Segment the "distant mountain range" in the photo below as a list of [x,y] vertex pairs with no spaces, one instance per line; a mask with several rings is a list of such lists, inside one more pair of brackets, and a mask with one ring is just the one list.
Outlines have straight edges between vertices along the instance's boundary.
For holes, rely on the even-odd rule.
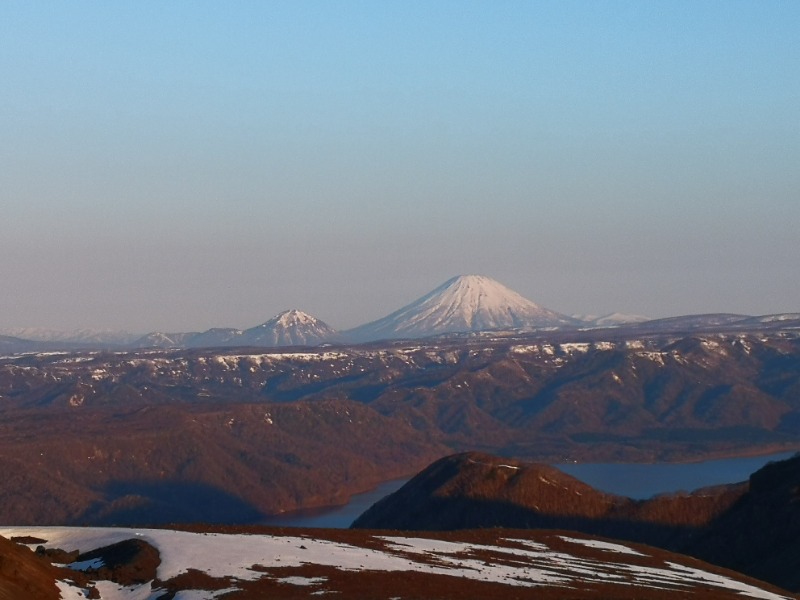
[[114,345],[123,345],[133,343],[142,335],[125,331],[97,329],[79,329],[67,331],[40,327],[14,327],[0,329],[0,337],[11,337],[36,342],[65,342],[74,344],[97,345],[109,344]]
[[258,326],[244,330],[229,328],[214,328],[201,333],[168,333],[154,332],[140,338],[132,344],[136,347],[187,347],[191,348],[206,347],[247,346],[271,347],[284,346],[315,346],[323,343],[336,341],[340,337],[338,332],[322,321],[300,310],[292,309],[283,312]]
[[[253,523],[275,513],[342,503],[349,495],[421,469],[443,455],[473,449],[500,454],[499,460],[473,455],[447,462],[406,488],[400,502],[380,517],[412,517],[405,527],[421,528],[429,518],[438,526],[522,525],[562,527],[691,550],[709,559],[798,590],[800,462],[762,473],[744,486],[642,502],[602,494],[544,467],[529,468],[507,456],[553,462],[685,460],[797,449],[800,436],[800,328],[792,315],[758,318],[724,315],[706,315],[614,327],[583,327],[524,332],[452,333],[419,340],[288,349],[218,348],[0,353],[0,474],[0,522],[5,524],[148,525],[171,523]],[[292,323],[308,325],[304,316],[288,314],[275,322],[288,331]],[[508,589],[489,596],[481,590],[452,597],[508,598]],[[593,597],[621,597],[614,588],[593,591]],[[219,335],[241,340],[246,331],[220,330]],[[535,589],[536,598],[562,598],[563,588],[548,596]],[[255,597],[280,597],[273,586]],[[475,549],[475,561],[486,561],[484,550]],[[297,555],[305,561],[308,539]],[[502,538],[516,545],[517,533]],[[334,579],[330,570],[314,574]]]
[[[0,523],[101,524],[191,522],[248,522],[283,511],[335,504],[345,496],[424,467],[435,458],[467,448],[550,462],[611,462],[695,460],[703,457],[771,453],[800,447],[800,331],[643,334],[639,329],[616,328],[460,337],[443,336],[421,340],[300,349],[218,348],[0,354],[0,472],[6,485],[0,487]],[[226,501],[220,490],[233,493],[238,501]]]
[[296,309],[288,310],[257,326],[244,330],[233,328],[213,328],[203,332],[153,332],[140,336],[125,332],[82,330],[63,332],[38,328],[21,328],[0,330],[0,348],[9,351],[34,351],[68,347],[185,348],[251,346],[259,347],[312,346],[328,343],[359,343],[396,339],[414,339],[453,334],[508,331],[523,332],[546,330],[577,330],[597,328],[641,327],[645,330],[700,330],[704,328],[721,326],[757,328],[792,327],[794,321],[800,328],[800,313],[756,317],[734,314],[716,314],[694,315],[652,320],[640,315],[613,314],[602,316],[569,316],[538,305],[491,278],[477,275],[462,275],[453,278],[413,302],[378,320],[344,331],[338,331],[319,319]]

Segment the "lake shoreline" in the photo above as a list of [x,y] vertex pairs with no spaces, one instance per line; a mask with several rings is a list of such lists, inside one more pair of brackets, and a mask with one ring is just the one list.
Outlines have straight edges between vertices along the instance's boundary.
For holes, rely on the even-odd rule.
[[[788,449],[784,446],[770,450],[763,448],[756,452],[734,453],[707,453],[695,460],[667,462],[579,462],[561,463],[538,461],[552,466],[592,486],[607,492],[638,499],[664,494],[685,492],[712,486],[739,483],[768,462],[787,458],[800,451],[796,445]],[[273,527],[339,528],[346,522],[345,527],[373,504],[394,491],[411,479],[414,475],[384,481],[366,491],[351,494],[347,502],[332,506],[303,508],[267,516],[252,524]],[[701,469],[716,470],[728,462],[757,465],[747,472],[744,479],[720,481],[714,480],[710,483],[686,489],[682,486],[669,490],[659,490],[650,492],[648,487],[632,488],[632,495],[602,488],[603,482],[598,484],[597,479],[626,482],[629,478],[624,475],[624,470],[686,470]],[[723,472],[728,473],[739,473],[734,467]],[[590,476],[591,471],[599,472],[598,476]],[[576,475],[576,471],[583,471],[582,476]],[[638,474],[635,480],[642,479]],[[675,478],[666,480],[675,482]]]

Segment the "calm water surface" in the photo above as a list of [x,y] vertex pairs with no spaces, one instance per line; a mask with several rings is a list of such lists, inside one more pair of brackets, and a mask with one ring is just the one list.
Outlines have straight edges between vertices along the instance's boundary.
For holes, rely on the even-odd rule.
[[383,483],[371,491],[352,496],[348,504],[338,507],[333,507],[295,511],[278,516],[270,517],[261,523],[268,525],[286,527],[348,528],[354,520],[379,500],[395,491],[408,481],[408,479],[401,479]]
[[748,479],[749,475],[771,461],[783,460],[792,456],[796,453],[792,451],[772,455],[715,460],[693,463],[658,463],[652,464],[630,463],[606,463],[558,464],[552,465],[563,471],[600,490],[637,499],[645,499],[657,494],[681,491],[690,491],[703,487],[744,481]]
[[[744,481],[754,472],[770,461],[782,460],[793,456],[795,451],[763,456],[727,459],[690,463],[661,463],[651,464],[629,463],[611,463],[555,464],[554,466],[596,488],[608,492],[638,499],[644,499],[660,493],[688,491],[707,486]],[[369,492],[353,496],[348,504],[339,507],[298,511],[266,519],[262,524],[285,527],[348,528],[353,521],[377,501],[400,488],[407,479],[389,481]]]

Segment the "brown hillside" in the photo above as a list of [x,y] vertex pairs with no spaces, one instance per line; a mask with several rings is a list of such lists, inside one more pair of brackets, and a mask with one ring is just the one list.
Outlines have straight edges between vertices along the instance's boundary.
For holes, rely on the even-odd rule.
[[270,406],[246,404],[216,405],[162,405],[128,408],[99,407],[89,411],[49,411],[38,418],[29,412],[10,415],[0,426],[0,471],[5,479],[0,490],[0,521],[17,524],[152,524],[174,522],[252,523],[267,515],[304,506],[324,506],[345,502],[350,494],[368,489],[381,481],[406,475],[410,467],[420,468],[441,454],[444,448],[406,426],[387,427],[380,415],[356,403],[341,402],[297,403]]
[[710,524],[702,534],[679,549],[708,561],[741,571],[761,579],[773,582],[787,589],[800,590],[800,455],[791,459],[768,464],[750,477],[749,489],[745,495]]
[[399,490],[376,504],[356,520],[353,527],[400,529],[445,530],[490,527],[512,527],[573,529],[629,539],[665,544],[678,534],[685,535],[709,522],[742,496],[743,486],[722,487],[691,494],[658,497],[647,501],[636,501],[602,492],[548,465],[529,463],[477,453],[465,453],[444,458],[434,463]]
[[441,459],[419,474],[398,491],[377,503],[354,522],[353,528],[416,530],[446,530],[494,527],[568,529],[620,539],[642,542],[685,553],[771,582],[789,589],[800,590],[800,456],[768,465],[752,475],[749,483],[702,489],[689,494],[666,495],[640,501],[602,493],[549,466],[521,462],[475,453],[465,453]]
[[[579,332],[551,332],[291,350],[222,348],[26,354],[0,357],[0,470],[5,478],[0,494],[0,522],[18,524],[131,524],[199,521],[241,523],[289,510],[345,503],[350,495],[417,471],[438,457],[464,450],[478,450],[546,462],[570,460],[658,461],[797,449],[800,429],[800,340],[795,332],[661,334],[615,329]],[[669,502],[647,507],[649,522],[674,519],[690,524],[695,510],[716,512],[705,499],[693,498],[694,510],[674,513]]]
[[357,519],[353,526],[359,528],[423,530],[449,530],[488,527],[569,528],[583,520],[604,517],[616,509],[631,502],[627,499],[600,492],[574,478],[546,465],[503,459],[480,453],[465,453],[440,459],[408,482],[401,489],[380,501]]
[[0,600],[57,600],[61,597],[55,584],[56,577],[63,575],[45,559],[28,549],[0,536]]
[[[59,538],[61,532],[66,534],[60,554],[72,554],[83,548],[82,558],[102,559],[100,568],[77,563],[85,572],[60,569],[60,580],[77,580],[74,585],[61,584],[65,597],[98,598],[115,587],[101,581],[106,578],[125,586],[112,594],[118,598],[176,597],[188,589],[191,597],[212,597],[225,590],[224,596],[243,600],[305,598],[329,596],[351,599],[459,600],[464,598],[554,600],[560,599],[681,600],[688,598],[719,600],[747,597],[774,600],[788,600],[789,596],[778,588],[679,554],[637,544],[625,544],[573,532],[496,529],[404,535],[384,531],[276,529],[262,527],[196,526],[181,531],[145,529],[106,529],[104,534],[92,528],[55,528],[52,537],[46,528],[15,528],[17,534]],[[166,556],[166,580],[154,579],[158,555]],[[59,555],[55,543],[39,539],[48,555]],[[11,596],[14,600],[39,599],[25,593]],[[103,538],[123,541],[104,546]],[[6,556],[5,547],[0,545],[0,562]],[[52,584],[55,575],[40,580]]]

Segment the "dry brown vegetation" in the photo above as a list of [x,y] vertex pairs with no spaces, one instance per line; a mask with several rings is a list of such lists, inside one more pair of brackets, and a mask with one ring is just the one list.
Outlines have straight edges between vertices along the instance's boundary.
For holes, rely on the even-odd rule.
[[[364,569],[343,569],[311,562],[291,567],[253,565],[252,570],[260,576],[249,580],[212,576],[191,567],[167,581],[153,580],[152,588],[160,591],[163,600],[174,597],[181,590],[219,590],[237,588],[223,597],[237,600],[307,598],[322,594],[357,600],[401,598],[405,600],[446,600],[467,598],[504,599],[596,599],[605,598],[659,600],[690,598],[714,600],[742,598],[738,590],[686,579],[677,572],[675,577],[654,582],[649,574],[637,579],[636,569],[673,570],[669,565],[677,565],[723,576],[734,582],[742,582],[775,594],[786,595],[780,589],[687,557],[650,547],[631,545],[632,553],[619,553],[575,542],[571,532],[494,529],[430,533],[413,537],[448,542],[465,546],[457,558],[473,565],[526,565],[532,569],[530,576],[536,578],[537,563],[513,553],[531,548],[528,544],[545,547],[564,558],[575,557],[584,568],[599,569],[608,577],[593,577],[573,572],[567,563],[547,565],[550,572],[562,574],[565,579],[556,583],[540,583],[532,587],[520,587],[516,577],[492,582],[475,580],[439,572],[433,573],[422,570],[388,571]],[[152,558],[158,554],[155,548],[131,547],[130,540],[81,555],[99,557],[114,567],[89,572],[85,574],[72,572],[88,597],[100,597],[92,582],[105,578],[127,585],[141,579],[130,577],[130,573],[153,573]],[[387,531],[339,530],[293,530],[286,532],[266,527],[194,526],[186,529],[204,533],[219,532],[231,534],[302,535],[308,539],[326,540],[351,547],[403,553],[402,548],[385,539]],[[65,570],[52,567],[28,549],[16,547],[9,554],[22,556],[26,567],[45,568],[31,574],[29,584],[47,588],[56,576],[65,577]],[[408,557],[420,564],[443,565],[438,555],[409,552]],[[0,594],[11,589],[4,571],[0,570]],[[58,596],[12,595],[8,599],[50,599]],[[0,538],[0,564],[8,554],[8,542]],[[242,536],[242,553],[247,553],[247,536]],[[303,578],[304,584],[292,583],[291,578]]]
[[464,453],[439,460],[395,493],[377,503],[353,523],[355,528],[414,530],[450,530],[499,527],[569,529],[619,539],[641,542],[685,553],[770,581],[788,589],[800,590],[800,456],[768,465],[754,474],[748,483],[697,490],[690,494],[666,495],[639,501],[600,492],[546,465],[526,463],[477,453]]
[[62,574],[42,556],[38,556],[28,549],[4,538],[0,537],[0,600],[57,600],[60,596],[55,584],[56,578]]
[[[103,407],[77,413],[54,410],[40,416],[30,412],[11,414],[0,426],[1,447],[9,451],[0,453],[4,484],[0,490],[0,511],[4,523],[27,524],[116,524],[184,522],[253,522],[265,515],[301,506],[324,506],[344,502],[349,494],[370,488],[378,482],[407,474],[409,468],[420,469],[445,450],[408,427],[386,427],[381,416],[356,403],[286,403],[266,408],[262,405],[159,405],[132,409]],[[273,426],[265,422],[266,409],[281,426]]]
[[436,458],[466,448],[540,460],[657,460],[796,448],[800,422],[800,341],[786,334],[657,335],[631,341],[624,332],[606,331],[455,340],[264,354],[262,350],[197,350],[27,355],[0,359],[0,465],[6,481],[0,493],[0,521],[8,523],[160,523],[177,521],[248,522],[281,511],[340,503],[380,482],[416,472]]

